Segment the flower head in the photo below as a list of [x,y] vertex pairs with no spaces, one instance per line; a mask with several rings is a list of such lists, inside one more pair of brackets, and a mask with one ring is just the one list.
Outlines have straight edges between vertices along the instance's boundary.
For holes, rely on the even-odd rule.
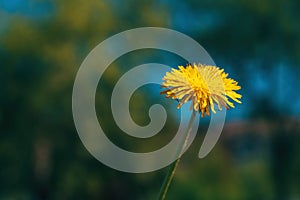
[[222,110],[222,106],[229,110],[229,106],[234,108],[234,104],[228,100],[228,96],[229,97],[236,102],[241,103],[239,99],[243,96],[235,92],[241,88],[236,81],[228,77],[228,73],[225,73],[224,70],[219,68],[215,66],[204,65],[200,64],[196,65],[197,64],[190,65],[190,64],[185,67],[181,66],[180,65],[178,70],[173,68],[171,72],[167,72],[163,79],[162,87],[168,88],[160,93],[165,94],[167,98],[178,99],[179,101],[177,108],[180,108],[182,105],[190,100],[192,101],[191,108],[202,113],[202,117],[204,117],[204,114],[209,115],[211,109],[213,113],[216,113],[214,107],[214,103],[216,103],[219,109]]

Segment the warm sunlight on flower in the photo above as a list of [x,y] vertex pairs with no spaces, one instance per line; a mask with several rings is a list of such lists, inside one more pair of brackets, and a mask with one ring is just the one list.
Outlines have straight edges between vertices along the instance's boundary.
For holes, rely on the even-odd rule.
[[219,68],[215,66],[211,66],[199,64],[199,65],[193,64],[195,65],[187,65],[186,67],[180,66],[178,70],[173,68],[171,72],[167,72],[163,79],[162,87],[168,88],[160,93],[165,94],[167,98],[178,99],[180,104],[176,107],[179,108],[185,103],[190,100],[192,101],[191,107],[196,111],[202,112],[202,118],[206,112],[208,116],[210,113],[210,108],[214,114],[215,113],[214,104],[215,102],[217,104],[219,109],[222,110],[222,106],[228,109],[228,105],[234,109],[234,104],[226,97],[229,97],[236,102],[241,103],[239,99],[243,96],[235,92],[241,88],[236,81],[228,77],[228,73],[225,73],[224,70]]

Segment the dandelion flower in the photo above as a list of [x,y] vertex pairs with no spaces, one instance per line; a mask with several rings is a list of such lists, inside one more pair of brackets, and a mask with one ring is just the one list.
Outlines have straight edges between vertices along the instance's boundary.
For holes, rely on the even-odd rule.
[[205,114],[210,116],[210,108],[213,113],[216,113],[214,104],[216,104],[221,111],[224,106],[227,110],[230,107],[234,108],[234,104],[229,101],[228,97],[238,103],[242,103],[239,99],[243,96],[235,92],[241,88],[236,81],[228,77],[228,73],[225,73],[224,70],[219,68],[215,66],[204,65],[200,64],[196,65],[197,64],[190,65],[190,64],[185,67],[181,66],[180,65],[178,70],[173,68],[171,72],[167,72],[163,79],[162,87],[167,89],[161,92],[161,94],[166,94],[166,98],[178,99],[179,103],[177,107],[178,109],[185,103],[191,100],[192,101],[191,108],[202,113],[203,118]]

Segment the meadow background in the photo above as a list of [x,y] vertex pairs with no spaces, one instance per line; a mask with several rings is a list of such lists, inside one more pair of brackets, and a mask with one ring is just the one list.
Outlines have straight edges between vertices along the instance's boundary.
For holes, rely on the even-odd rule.
[[[198,159],[197,155],[210,118],[202,119],[197,136],[191,147],[183,157],[166,199],[300,199],[300,97],[299,93],[300,59],[300,1],[294,0],[251,0],[200,0],[158,0],[154,1],[140,0],[72,0],[0,0],[0,199],[155,199],[167,169],[143,174],[130,174],[114,170],[98,162],[85,148],[79,138],[73,122],[71,106],[72,89],[77,70],[85,57],[98,43],[115,34],[129,29],[147,26],[165,27],[179,31],[193,38],[205,48],[218,66],[224,68],[242,87],[243,103],[227,113],[226,123],[220,139],[212,152],[205,159]],[[147,85],[136,91],[132,97],[130,107],[132,117],[140,126],[149,123],[148,110],[153,103],[164,104],[170,116],[162,132],[151,138],[143,140],[130,137],[121,131],[114,122],[110,108],[110,96],[114,85],[121,76],[134,66],[149,62],[156,62],[174,67],[185,62],[172,53],[156,50],[146,49],[128,53],[115,61],[106,71],[99,84],[99,91],[96,97],[96,106],[99,122],[111,140],[122,148],[139,152],[146,152],[160,148],[170,141],[178,128],[176,101],[167,100],[159,95],[160,87],[156,85]]]

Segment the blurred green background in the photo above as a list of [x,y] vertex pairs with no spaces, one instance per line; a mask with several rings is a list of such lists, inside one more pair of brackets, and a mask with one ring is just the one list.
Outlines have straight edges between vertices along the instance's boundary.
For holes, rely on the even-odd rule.
[[[198,134],[191,147],[183,157],[166,199],[300,199],[300,97],[299,93],[300,59],[300,1],[294,0],[281,1],[277,0],[252,1],[234,0],[189,0],[185,1],[173,0],[148,1],[144,0],[76,0],[70,1],[52,0],[0,0],[0,164],[0,199],[155,199],[167,169],[143,174],[130,174],[114,170],[98,162],[85,148],[79,138],[73,122],[71,106],[72,89],[77,70],[85,57],[96,45],[107,38],[124,30],[146,26],[154,26],[170,28],[186,34],[199,42],[209,53],[217,65],[225,69],[242,87],[243,103],[227,113],[226,123],[220,139],[212,152],[205,159],[198,159],[197,155],[210,118],[201,120]],[[140,50],[123,55],[109,67],[100,81],[96,101],[97,114],[101,125],[111,140],[126,150],[145,152],[160,148],[170,141],[178,128],[176,103],[159,95],[160,86],[148,85],[139,89],[132,97],[130,106],[132,117],[139,125],[149,124],[148,109],[154,103],[163,103],[168,111],[168,120],[163,130],[158,135],[145,140],[133,138],[122,132],[115,124],[110,109],[110,96],[115,83],[123,74],[134,66],[149,62],[159,62],[173,67],[185,63],[173,54],[157,50]]]

